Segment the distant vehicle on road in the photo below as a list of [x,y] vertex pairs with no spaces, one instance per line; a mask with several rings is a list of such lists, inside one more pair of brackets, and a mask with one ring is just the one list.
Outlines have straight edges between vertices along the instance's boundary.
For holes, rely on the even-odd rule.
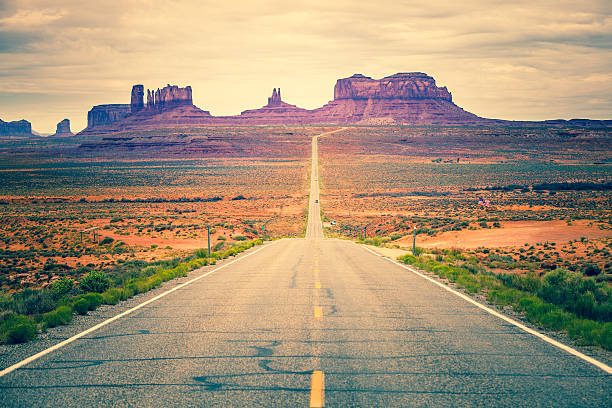
[[317,199],[316,198],[315,203],[319,203],[319,200]]
[[335,221],[331,221],[331,225],[334,226],[338,223]]

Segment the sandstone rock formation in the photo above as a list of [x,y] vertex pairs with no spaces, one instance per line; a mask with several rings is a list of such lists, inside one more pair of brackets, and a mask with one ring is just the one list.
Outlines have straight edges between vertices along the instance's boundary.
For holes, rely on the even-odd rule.
[[273,91],[272,96],[268,98],[268,102],[267,107],[273,107],[280,106],[282,102],[280,88],[278,88],[278,92],[276,88],[274,88]]
[[323,106],[313,111],[313,116],[317,118],[316,122],[325,123],[375,123],[380,121],[407,124],[421,125],[434,124],[475,124],[482,123],[486,120],[463,110],[452,102],[452,94],[444,87],[437,87],[434,79],[423,73],[416,72],[412,73],[400,73],[377,80],[358,74],[338,80],[334,89],[334,100]]
[[140,111],[144,108],[144,100],[143,102],[144,94],[144,85],[135,85],[132,87],[131,100],[131,114],[134,114]]
[[417,72],[411,73],[400,73],[386,77],[380,80],[375,80],[360,74],[356,74],[348,78],[340,79],[337,82],[334,89],[334,100],[349,99],[356,100],[361,99],[365,100],[370,99],[401,99],[405,100],[416,99],[439,99],[448,101],[452,101],[452,96],[445,87],[437,87],[434,79],[426,74]]
[[215,117],[193,105],[191,86],[181,88],[173,84],[154,91],[147,89],[147,103],[144,105],[144,86],[133,85],[130,104],[98,105],[88,112],[88,126],[84,133],[104,133],[132,129],[152,129],[172,125],[268,125],[346,124],[381,125],[397,124],[416,125],[479,125],[514,126],[611,126],[610,121],[575,120],[571,121],[524,122],[482,118],[461,108],[453,103],[451,94],[446,87],[438,87],[433,77],[419,72],[393,74],[378,80],[359,74],[338,80],[334,88],[334,99],[320,108],[309,111],[282,101],[280,88],[274,88],[266,106],[257,109],[245,110],[240,115]]
[[130,104],[107,104],[105,105],[98,105],[93,107],[88,113],[88,122],[87,129],[91,129],[98,127],[110,125],[128,116],[131,112],[131,108]]
[[0,136],[31,136],[32,132],[31,123],[25,120],[6,122],[0,119]]
[[193,105],[192,98],[192,90],[190,86],[183,88],[173,85],[168,84],[167,86],[161,89],[158,88],[156,91],[147,90],[147,110],[155,112],[160,112],[166,109],[171,109],[177,106],[184,105]]
[[69,119],[65,119],[61,121],[57,124],[57,127],[55,135],[56,136],[69,136],[73,135],[70,128],[70,123]]
[[309,124],[311,119],[308,110],[284,102],[281,98],[280,88],[274,88],[271,97],[268,98],[268,104],[259,109],[247,110],[243,111],[239,116],[227,117],[226,120],[251,124],[282,124],[286,123],[299,124]]

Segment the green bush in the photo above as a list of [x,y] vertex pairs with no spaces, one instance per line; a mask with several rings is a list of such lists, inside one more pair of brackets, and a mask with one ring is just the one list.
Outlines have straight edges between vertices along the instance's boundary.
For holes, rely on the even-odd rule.
[[18,314],[28,315],[32,315],[45,313],[55,309],[56,303],[50,292],[44,289],[41,290],[25,289],[12,295],[11,309]]
[[29,317],[19,314],[11,314],[5,316],[0,324],[0,342],[4,343],[13,344],[26,342],[34,339],[37,334],[37,326]]
[[569,272],[563,269],[557,269],[545,275],[542,282],[538,295],[543,299],[556,305],[562,306],[567,310],[580,316],[606,322],[612,320],[612,298],[610,290],[604,282],[597,283],[593,278],[583,278],[580,273]]
[[94,310],[100,306],[102,304],[103,300],[103,296],[99,293],[88,293],[84,295],[81,295],[88,301],[89,305],[89,310]]
[[207,249],[201,248],[199,249],[197,249],[194,254],[198,258],[205,258],[209,256],[208,251]]
[[54,299],[59,299],[66,295],[71,294],[74,288],[74,280],[68,277],[64,277],[56,281],[49,286],[49,291]]
[[114,241],[114,239],[110,237],[106,237],[100,241],[99,245],[103,245],[110,244]]
[[94,270],[90,272],[84,277],[79,281],[79,287],[81,291],[85,293],[92,292],[101,293],[105,291],[111,286],[111,282],[109,277],[103,272]]
[[59,306],[56,310],[46,313],[42,315],[42,321],[46,327],[50,328],[70,323],[72,319],[72,309],[68,306]]
[[89,310],[89,303],[86,299],[81,297],[76,299],[73,304],[73,310],[77,313],[81,315],[86,315]]
[[115,288],[111,288],[102,293],[103,303],[106,304],[113,305],[118,303],[121,299],[122,292],[121,289]]

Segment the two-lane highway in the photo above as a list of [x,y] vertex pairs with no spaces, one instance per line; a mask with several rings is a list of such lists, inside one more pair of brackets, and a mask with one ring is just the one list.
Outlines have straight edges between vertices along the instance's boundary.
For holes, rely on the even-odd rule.
[[601,369],[526,332],[413,273],[350,242],[323,238],[319,209],[317,138],[313,142],[309,213],[306,239],[283,239],[214,272],[17,369],[0,378],[1,405],[15,407],[54,406],[139,406],[300,407],[316,406],[343,407],[412,406],[586,406],[601,407],[610,405],[611,377]]

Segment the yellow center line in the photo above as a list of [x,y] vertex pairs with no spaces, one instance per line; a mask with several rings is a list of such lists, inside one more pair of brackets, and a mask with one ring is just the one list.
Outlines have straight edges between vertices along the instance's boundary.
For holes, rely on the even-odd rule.
[[324,395],[325,394],[324,387],[324,373],[321,371],[314,371],[311,377],[311,381],[310,408],[321,408],[325,406]]
[[321,319],[323,314],[321,306],[315,306],[314,311],[314,315],[315,319]]
[[315,281],[315,288],[317,289],[321,289],[321,283],[317,281],[316,283]]

